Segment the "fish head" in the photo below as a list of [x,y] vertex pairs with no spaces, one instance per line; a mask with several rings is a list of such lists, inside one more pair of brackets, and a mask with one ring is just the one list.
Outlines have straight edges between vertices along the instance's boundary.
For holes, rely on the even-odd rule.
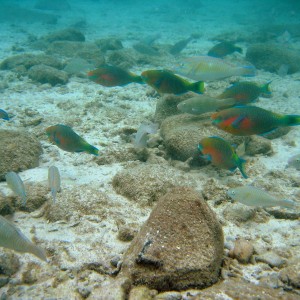
[[227,192],[227,195],[231,198],[235,200],[236,200],[237,196],[237,190],[235,188],[231,188],[233,189],[229,189]]

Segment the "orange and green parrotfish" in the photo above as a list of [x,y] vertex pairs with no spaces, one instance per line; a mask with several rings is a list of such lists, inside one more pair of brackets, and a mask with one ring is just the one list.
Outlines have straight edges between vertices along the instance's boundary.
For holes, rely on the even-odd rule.
[[190,91],[201,94],[204,93],[204,82],[200,81],[192,83],[176,75],[169,71],[165,70],[148,70],[143,72],[142,72],[141,76],[145,83],[146,83],[153,88],[159,93],[168,93],[177,95],[185,93]]
[[88,78],[98,84],[108,87],[123,86],[133,82],[142,84],[144,83],[141,77],[132,73],[115,66],[107,65],[103,65],[98,68],[92,71],[88,72]]
[[221,42],[216,45],[209,50],[207,55],[210,56],[220,58],[222,58],[226,56],[235,52],[243,53],[242,52],[242,48],[235,46],[234,43],[226,41],[222,42]]
[[212,114],[212,123],[220,129],[235,135],[244,136],[252,135],[257,134],[265,134],[279,127],[300,125],[300,115],[285,115],[274,113],[270,111],[254,106],[238,106],[230,108]]
[[235,99],[237,104],[246,104],[255,101],[261,94],[270,95],[271,91],[269,86],[271,82],[271,81],[264,84],[260,85],[254,82],[250,82],[247,81],[243,82],[237,82],[228,87],[224,92],[217,97],[218,98],[220,99],[231,98]]
[[202,153],[203,157],[208,160],[214,165],[220,168],[224,169],[228,169],[233,172],[238,167],[241,173],[244,178],[248,178],[245,172],[244,168],[246,161],[238,156],[235,151],[235,150],[228,142],[221,138],[216,136],[211,137],[203,138],[198,145],[198,150]]
[[70,152],[86,152],[95,155],[99,155],[99,150],[95,147],[91,145],[82,138],[72,130],[72,128],[68,126],[60,124],[56,124],[58,125],[51,126],[46,129],[46,132],[48,136],[49,140],[63,150]]

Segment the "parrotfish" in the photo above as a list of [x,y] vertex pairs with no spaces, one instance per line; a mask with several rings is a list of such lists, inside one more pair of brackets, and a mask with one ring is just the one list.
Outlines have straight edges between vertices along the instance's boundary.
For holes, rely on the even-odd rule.
[[214,113],[211,117],[214,125],[223,130],[232,134],[237,135],[244,136],[258,134],[265,134],[279,127],[300,125],[300,115],[285,115],[274,113],[270,111],[254,106],[238,106],[230,108]]
[[200,95],[188,99],[181,102],[177,105],[178,110],[179,110],[186,113],[197,115],[203,114],[207,112],[211,112],[233,106],[236,102],[236,100],[231,98],[225,99],[218,99],[214,98],[204,95]]
[[258,85],[258,84],[254,82],[250,82],[244,81],[246,82],[239,82],[235,83],[226,89],[223,93],[218,96],[218,98],[224,99],[225,98],[232,98],[236,99],[238,105],[239,104],[246,104],[255,101],[261,94],[270,95],[271,93],[269,86],[271,82],[267,82],[266,84]]
[[296,169],[296,170],[300,170],[300,154],[297,154],[293,156],[288,160],[288,167],[292,167]]
[[235,52],[243,53],[242,52],[242,48],[235,46],[234,43],[226,41],[222,42],[221,42],[216,45],[209,50],[207,55],[210,56],[218,58],[222,58],[226,56]]
[[9,120],[9,116],[7,112],[1,109],[0,110],[0,119]]
[[233,76],[255,76],[255,69],[252,65],[246,66],[237,66],[230,63],[226,61],[221,59],[208,56],[193,56],[195,57],[184,58],[178,66],[174,68],[175,73],[183,75],[191,79],[196,80],[211,81],[218,80]]
[[246,205],[251,206],[271,207],[278,206],[288,208],[292,208],[296,206],[296,204],[293,200],[285,199],[278,199],[263,190],[252,186],[241,186],[243,187],[232,188],[227,191],[228,196],[234,200]]
[[246,161],[238,156],[235,151],[235,150],[228,142],[221,138],[216,136],[211,137],[203,138],[200,142],[198,146],[198,150],[202,153],[203,157],[210,161],[214,165],[220,168],[224,169],[228,169],[233,172],[238,167],[241,173],[244,178],[248,178],[245,172],[245,165]]
[[44,250],[38,246],[34,244],[13,224],[0,215],[0,246],[17,251],[23,253],[30,253],[34,255],[44,261],[48,261],[47,260]]
[[176,95],[185,93],[189,91],[192,91],[196,93],[204,93],[204,81],[199,81],[194,83],[190,83],[190,82],[176,75],[169,71],[165,70],[148,70],[141,73],[141,75],[145,83],[146,83],[155,89],[158,93],[165,93],[176,94]]
[[56,124],[58,125],[51,126],[46,129],[46,133],[48,136],[49,140],[63,150],[70,152],[86,152],[97,156],[99,154],[99,150],[95,147],[91,145],[81,137],[73,131],[71,127],[64,125],[60,124]]
[[93,81],[99,84],[107,87],[122,86],[126,85],[133,82],[142,84],[143,82],[142,78],[141,77],[116,66],[107,65],[103,65],[101,66],[95,70],[88,72],[88,78]]
[[60,174],[58,168],[54,166],[50,166],[48,170],[48,182],[51,192],[54,204],[56,201],[56,196],[57,192],[59,192],[61,188],[61,183]]
[[24,184],[20,177],[17,173],[13,172],[8,172],[5,176],[5,177],[7,184],[14,193],[21,198],[23,206],[24,205],[26,205],[26,200],[27,198],[25,190]]

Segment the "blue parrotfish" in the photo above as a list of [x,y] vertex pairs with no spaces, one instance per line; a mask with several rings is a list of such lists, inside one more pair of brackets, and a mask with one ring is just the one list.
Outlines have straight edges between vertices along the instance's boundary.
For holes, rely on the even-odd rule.
[[0,119],[9,120],[10,119],[8,113],[5,111],[1,109],[0,110]]
[[60,124],[56,124],[58,125],[51,126],[46,129],[46,133],[48,136],[49,140],[60,148],[65,151],[72,152],[84,152],[92,154],[97,156],[99,154],[99,150],[95,147],[91,145],[76,133],[75,133],[71,127],[64,125]]
[[246,161],[238,156],[235,151],[234,147],[230,145],[227,141],[222,138],[215,136],[211,136],[213,137],[208,137],[204,138],[200,141],[198,145],[198,149],[201,153],[203,158],[207,159],[209,161],[214,165],[220,168],[224,169],[228,169],[233,172],[238,167],[240,171],[244,178],[248,178],[245,172],[245,165]]
[[235,135],[245,136],[257,134],[265,134],[279,127],[300,125],[300,115],[285,115],[276,113],[254,106],[238,106],[230,108],[212,114],[211,119],[213,120],[212,123],[220,129]]

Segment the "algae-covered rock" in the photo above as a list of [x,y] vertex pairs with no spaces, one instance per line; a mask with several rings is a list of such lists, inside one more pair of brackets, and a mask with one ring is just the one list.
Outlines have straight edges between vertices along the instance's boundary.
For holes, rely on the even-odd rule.
[[122,49],[120,50],[112,51],[108,51],[107,54],[106,60],[108,64],[114,65],[124,69],[128,69],[138,64],[137,63],[134,53],[133,53],[127,49]]
[[109,50],[118,50],[123,49],[122,41],[116,38],[102,38],[104,39],[99,39],[95,41],[95,43],[101,50],[101,51],[105,52]]
[[179,185],[193,185],[193,182],[189,182],[183,175],[178,174],[178,170],[173,169],[172,167],[155,164],[143,164],[128,168],[119,172],[114,176],[112,184],[116,192],[128,198],[141,204],[150,204],[157,200],[169,190],[169,189]]
[[300,287],[300,265],[299,261],[292,264],[283,269],[282,270],[280,273],[280,279],[285,283],[290,286],[292,286],[299,289]]
[[43,36],[42,39],[48,42],[61,41],[73,41],[84,42],[85,40],[85,38],[84,34],[80,31],[76,29],[72,28],[66,28],[68,29],[64,29],[48,34],[50,35]]
[[42,148],[40,142],[31,134],[20,131],[4,130],[0,130],[0,180],[4,180],[6,173],[10,171],[18,172],[32,168],[37,167],[39,162],[39,157],[42,153]]
[[184,114],[167,117],[161,124],[160,133],[163,139],[163,142],[169,155],[174,159],[185,161],[192,157],[197,157],[198,163],[202,165],[206,163],[204,160],[199,158],[199,153],[197,146],[202,138],[212,136],[218,136],[222,137],[231,143],[238,145],[243,142],[243,138],[224,133],[217,128],[213,126],[206,115],[196,116]]
[[0,255],[0,274],[10,276],[14,274],[18,271],[20,267],[20,263],[17,255],[15,254],[11,251],[6,251],[1,250]]
[[156,109],[154,119],[155,117],[155,122],[160,123],[165,119],[168,117],[175,115],[182,114],[177,108],[177,105],[181,102],[185,100],[191,96],[188,94],[186,94],[181,96],[171,95],[167,95],[159,98],[156,105]]
[[247,140],[246,144],[245,151],[247,155],[252,156],[260,154],[266,154],[271,155],[273,152],[272,145],[270,141],[270,140],[260,136],[250,136]]
[[14,211],[14,206],[10,197],[6,197],[1,194],[1,191],[0,193],[0,215],[8,215],[13,213]]
[[125,276],[129,277],[134,285],[142,285],[162,291],[169,290],[180,290],[193,287],[202,288],[209,286],[218,281],[220,271],[224,245],[222,228],[217,219],[215,214],[206,203],[193,189],[185,187],[181,187],[173,189],[164,196],[160,198],[156,206],[153,210],[148,219],[132,242],[124,257],[121,273]]
[[270,72],[277,73],[281,66],[286,65],[288,68],[288,74],[292,74],[300,70],[300,54],[295,51],[287,49],[286,47],[282,47],[274,44],[256,44],[251,46],[247,49],[246,58],[249,61],[254,64],[256,68],[265,70]]
[[24,73],[33,66],[42,64],[48,66],[58,69],[62,69],[64,65],[60,60],[54,57],[48,55],[42,54],[19,54],[21,55],[17,55],[9,57],[2,61],[0,65],[0,69],[5,70],[22,70],[25,72]]
[[68,81],[68,74],[64,71],[56,69],[52,67],[41,64],[31,67],[28,73],[29,78],[35,81],[43,84],[48,83],[53,86],[57,85],[58,84],[66,84]]

